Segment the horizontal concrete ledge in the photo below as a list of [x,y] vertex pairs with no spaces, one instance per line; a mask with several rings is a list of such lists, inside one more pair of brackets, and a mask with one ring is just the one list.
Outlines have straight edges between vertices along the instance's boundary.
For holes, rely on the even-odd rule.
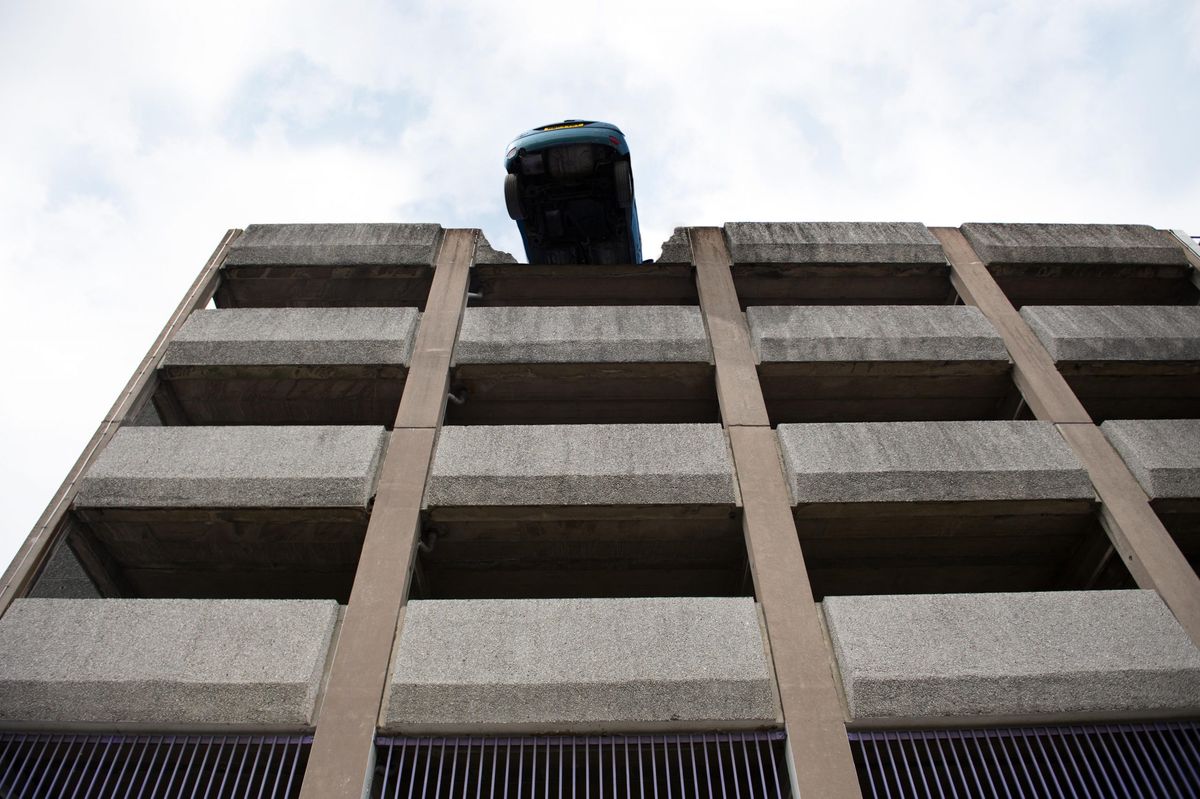
[[137,725],[152,729],[178,726],[294,730],[311,727],[327,654],[338,617],[338,603],[327,601],[187,600],[138,599],[19,599],[0,621],[0,723],[7,726],[83,724],[105,724],[111,728]]
[[1180,420],[1116,420],[1105,422],[1100,428],[1132,471],[1146,493],[1152,499],[1200,499],[1200,419]]
[[1017,224],[969,223],[962,226],[962,233],[984,263],[1045,265],[1058,264],[1169,265],[1186,265],[1186,258],[1167,233],[1144,225],[1068,224]]
[[455,361],[460,364],[499,363],[711,362],[711,348],[699,308],[687,306],[620,306],[598,307],[576,306],[572,307],[514,307],[470,308],[466,310],[455,351]]
[[925,226],[919,223],[835,222],[802,222],[768,223],[741,222],[725,224],[724,231],[733,264],[766,263],[823,264],[929,264],[944,265],[946,261],[940,243]]
[[871,502],[905,501],[912,502],[986,500],[1093,499],[1094,492],[1086,472],[1051,423],[1031,421],[977,421],[968,422],[826,423],[780,425],[777,429],[794,503]]
[[234,243],[225,261],[225,265],[349,266],[366,265],[401,265],[432,266],[443,234],[443,228],[437,224],[280,224],[250,225]]
[[774,725],[778,720],[776,694],[754,601],[748,598],[639,598],[605,599],[413,601],[407,605],[395,652],[381,723],[385,730],[404,732],[509,731],[549,732],[653,729],[750,728]]
[[633,424],[625,425],[452,426],[441,429],[425,499],[427,506],[543,505],[717,504],[731,505],[737,502],[731,459],[723,428],[715,424]]
[[826,597],[823,606],[851,718],[857,721],[894,718],[948,717],[982,722],[993,717],[1074,716],[1081,714],[1116,718],[1134,711],[1147,716],[1200,712],[1200,653],[1154,591],[1093,591],[1041,593]]
[[1055,361],[1200,361],[1200,306],[1153,306],[1026,306],[1019,311]]
[[321,507],[366,508],[374,492],[377,472],[387,438],[383,427],[359,426],[305,426],[285,427],[236,426],[230,427],[130,427],[120,429],[80,480],[76,507],[266,508],[279,507]]
[[277,365],[408,364],[419,315],[415,308],[247,308],[195,311],[167,346],[163,366],[252,365]]
[[873,361],[1008,361],[1008,354],[1001,337],[978,308],[966,306],[754,306],[746,310],[755,355],[762,362]]

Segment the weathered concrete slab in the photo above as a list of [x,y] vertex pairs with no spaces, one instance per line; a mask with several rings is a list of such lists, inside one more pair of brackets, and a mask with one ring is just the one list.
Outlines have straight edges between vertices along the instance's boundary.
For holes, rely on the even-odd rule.
[[225,263],[232,266],[245,265],[333,266],[379,265],[433,265],[444,229],[438,224],[383,224],[276,224],[250,225],[231,247]]
[[514,264],[518,261],[511,253],[495,250],[481,231],[478,235],[473,263],[490,265],[501,264]]
[[939,242],[925,226],[919,223],[819,222],[758,223],[726,223],[724,230],[733,263],[862,264],[896,263],[901,264],[945,264],[945,257]]
[[752,343],[757,358],[763,362],[810,361],[968,361],[1009,360],[1002,338],[976,307],[963,306],[751,306],[746,311]]
[[697,306],[574,306],[570,307],[515,307],[467,308],[455,351],[456,363],[542,363],[711,362],[711,351],[702,316]]
[[755,727],[776,723],[776,696],[754,602],[749,598],[638,598],[598,599],[412,601],[407,606],[395,654],[382,722],[388,730],[518,729],[544,732],[603,728],[627,730],[631,727],[709,725],[722,728]]
[[394,364],[407,366],[419,315],[415,308],[259,308],[199,310],[190,315],[166,349],[163,365],[293,365]]
[[1186,264],[1186,258],[1165,232],[1143,225],[1069,224],[1023,224],[967,223],[960,230],[984,263],[993,264],[1088,264],[1163,265]]
[[572,425],[444,427],[440,434],[425,499],[428,506],[692,504],[734,504],[737,498],[727,440],[719,424],[668,424]]
[[1051,423],[1028,421],[937,422],[789,424],[777,428],[794,503],[843,502],[1089,499],[1095,496],[1086,472]]
[[1019,312],[1056,361],[1157,361],[1200,360],[1200,306],[1026,306]]
[[852,719],[996,716],[1059,714],[1184,711],[1200,711],[1200,653],[1155,592],[1150,590],[847,597],[827,597],[823,604]]
[[656,262],[662,264],[690,264],[693,260],[693,255],[690,240],[687,234],[687,227],[676,227],[669,238],[663,243],[660,256]]
[[64,724],[140,724],[149,726],[228,725],[289,729],[310,727],[337,614],[337,603],[328,601],[112,599],[18,599],[0,621],[0,721],[10,723]]
[[1108,421],[1101,425],[1102,431],[1122,457],[1151,499],[1200,499],[1200,419],[1179,419],[1175,420],[1120,420]]
[[28,596],[39,598],[98,598],[102,596],[88,575],[65,539],[58,543]]
[[76,505],[82,507],[365,507],[374,492],[375,479],[386,439],[384,428],[363,426],[321,426],[299,427],[236,426],[232,427],[137,427],[120,429],[80,481]]

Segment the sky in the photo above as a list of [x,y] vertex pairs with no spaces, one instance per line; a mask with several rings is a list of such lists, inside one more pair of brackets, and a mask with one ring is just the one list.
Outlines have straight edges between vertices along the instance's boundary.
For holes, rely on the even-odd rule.
[[0,343],[8,376],[0,396],[0,565],[7,564],[226,229],[273,222],[430,222],[482,229],[493,245],[524,257],[501,195],[506,142],[522,130],[568,117],[619,123],[631,146],[646,257],[654,257],[674,227],[741,221],[920,221],[934,226],[986,221],[1142,223],[1200,233],[1200,0],[1074,0],[830,2],[509,2],[304,1],[108,2],[0,2],[0,297]]

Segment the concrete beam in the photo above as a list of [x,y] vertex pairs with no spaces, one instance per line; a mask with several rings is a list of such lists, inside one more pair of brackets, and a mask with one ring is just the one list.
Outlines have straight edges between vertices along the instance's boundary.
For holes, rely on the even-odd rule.
[[77,507],[348,507],[365,509],[374,492],[375,480],[385,441],[384,428],[343,426],[279,427],[240,426],[236,427],[123,427],[80,480]]
[[226,264],[232,266],[255,265],[321,266],[390,265],[408,265],[431,266],[443,234],[443,228],[437,224],[266,224],[250,225],[229,252]]
[[1025,306],[1019,313],[1056,361],[1200,361],[1200,306]]
[[1091,499],[1095,496],[1086,472],[1052,424],[1032,421],[975,421],[969,422],[839,423],[779,425],[778,433],[794,503],[841,502]]
[[734,266],[751,263],[845,264],[946,264],[939,242],[924,225],[917,223],[820,222],[787,222],[783,223],[727,223],[723,230]]
[[1151,499],[1200,499],[1200,419],[1179,420],[1119,420],[1105,422],[1100,428]]
[[728,443],[720,425],[711,424],[615,425],[466,426],[442,428],[425,499],[427,506],[694,504],[736,504],[737,498]]
[[1186,258],[1165,232],[1143,225],[1069,224],[1017,224],[969,223],[962,226],[961,231],[983,262],[990,264],[1019,264],[1044,265],[1055,264],[1178,265],[1187,264]]
[[10,725],[96,724],[108,729],[128,725],[175,729],[199,725],[242,726],[258,729],[303,729],[311,726],[328,650],[337,620],[338,605],[331,601],[177,600],[145,599],[18,599],[0,621],[0,721]]
[[753,728],[779,723],[775,692],[754,602],[748,598],[635,598],[601,599],[415,601],[408,603],[396,649],[381,724],[389,731],[518,730],[544,732],[586,730]]
[[1015,717],[1092,714],[1100,716],[1190,714],[1200,711],[1200,653],[1155,591],[1043,592],[1039,593],[829,597],[823,604],[851,718],[856,721],[939,717],[939,724],[983,720],[978,717]]

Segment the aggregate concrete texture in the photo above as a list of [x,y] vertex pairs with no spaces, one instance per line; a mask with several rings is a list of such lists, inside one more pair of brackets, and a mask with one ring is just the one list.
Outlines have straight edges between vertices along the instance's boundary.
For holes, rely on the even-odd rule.
[[1101,425],[1102,431],[1127,464],[1150,499],[1200,499],[1200,419],[1181,420],[1110,420]]
[[371,265],[401,265],[432,266],[443,234],[443,228],[437,224],[260,224],[248,226],[231,247],[225,262],[229,265],[348,266]]
[[168,345],[163,365],[271,365],[408,364],[419,314],[415,308],[252,308],[200,310],[193,312]]
[[840,597],[826,597],[823,606],[851,718],[1000,716],[1200,710],[1200,653],[1156,593],[1149,590]]
[[476,242],[476,248],[473,263],[478,264],[493,265],[516,264],[517,260],[512,254],[494,249],[481,231],[478,235]]
[[1002,338],[978,308],[967,306],[751,306],[746,311],[755,356],[762,362],[811,361],[1005,361],[1009,358]]
[[152,727],[206,724],[292,729],[310,726],[339,606],[331,601],[138,599],[18,599],[0,621],[0,722],[139,724]]
[[549,732],[585,725],[622,729],[644,724],[707,723],[722,727],[754,727],[774,724],[777,716],[775,693],[755,605],[751,598],[624,598],[616,599],[472,600],[410,601],[396,647],[383,720],[385,729],[432,729],[467,725],[485,728],[517,727]]
[[28,596],[42,598],[100,598],[101,595],[65,539],[58,543],[30,592]]
[[693,260],[693,254],[690,241],[686,227],[676,227],[669,238],[663,243],[660,256],[655,263],[663,264],[690,264]]
[[441,429],[425,499],[428,506],[692,504],[734,504],[737,500],[730,453],[723,429],[717,424],[631,424],[621,425],[456,426]]
[[1200,306],[1157,306],[1025,306],[1019,312],[1056,361],[1200,361]]
[[946,264],[946,259],[939,242],[925,226],[918,223],[816,222],[758,223],[726,223],[724,230],[733,263],[858,264],[894,263],[903,264]]
[[960,230],[984,263],[1004,264],[1086,264],[1165,265],[1187,264],[1186,258],[1167,233],[1144,225],[1076,224],[1025,224],[967,223]]
[[700,309],[692,306],[617,306],[597,307],[574,306],[570,307],[516,307],[470,308],[466,310],[455,351],[457,363],[528,363],[711,362],[711,350]]
[[778,434],[794,503],[839,502],[1017,500],[1048,499],[1092,499],[1095,495],[1087,473],[1051,423],[1034,421],[947,421],[941,422],[830,423],[778,425]]
[[374,492],[376,476],[386,439],[384,428],[370,426],[237,426],[229,427],[137,427],[120,429],[81,479],[76,504],[81,507],[178,507],[182,508],[263,507],[338,507],[365,508]]

